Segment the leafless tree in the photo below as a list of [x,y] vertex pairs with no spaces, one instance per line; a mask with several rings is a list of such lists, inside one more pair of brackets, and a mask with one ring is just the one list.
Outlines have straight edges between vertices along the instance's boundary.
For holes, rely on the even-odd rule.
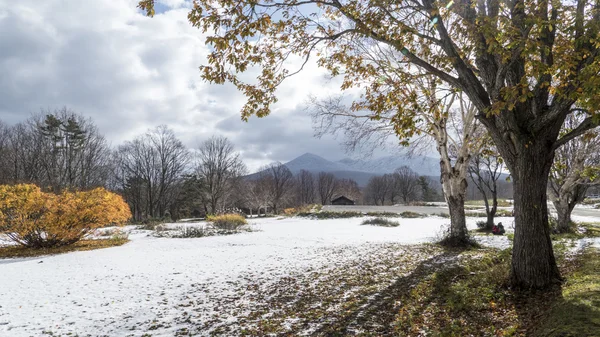
[[482,143],[478,151],[474,151],[468,170],[470,175],[471,180],[482,195],[486,210],[487,220],[486,228],[491,229],[494,225],[494,218],[497,211],[498,203],[498,180],[501,176],[504,168],[504,162],[496,150],[491,138],[487,135],[484,129],[479,129],[479,134],[475,137],[479,138]]
[[339,196],[344,196],[356,202],[360,200],[362,195],[359,187],[357,182],[349,178],[345,178],[343,179],[338,179],[334,197]]
[[250,212],[250,216],[253,216],[253,211],[255,208],[257,212],[257,216],[260,216],[262,210],[264,215],[266,215],[269,204],[270,189],[270,185],[272,182],[271,176],[264,174],[257,179],[244,181],[243,186],[245,186],[244,191],[245,200]]
[[268,201],[274,213],[277,214],[288,201],[294,184],[294,177],[288,167],[281,163],[277,162],[260,168],[258,180],[262,184],[261,189],[267,190],[267,195]]
[[[576,204],[582,202],[589,187],[600,183],[597,176],[600,171],[600,137],[598,137],[599,129],[594,129],[572,140],[556,150],[554,162],[549,177],[548,194],[556,209],[558,217],[557,226],[554,230],[560,233],[571,231],[571,213]],[[564,122],[563,133],[570,132],[581,123],[585,116],[571,115]]]
[[310,171],[302,170],[296,175],[296,194],[298,201],[299,205],[309,205],[315,203],[315,180],[313,175]]
[[140,220],[150,217],[164,217],[175,196],[177,184],[187,169],[190,158],[189,152],[185,147],[176,137],[173,131],[164,126],[160,126],[136,138],[132,141],[129,141],[119,147],[115,154],[115,179],[131,208],[135,219]]
[[324,172],[320,172],[317,177],[317,189],[320,199],[321,205],[327,205],[331,203],[331,200],[335,192],[337,186],[337,182],[335,176],[331,173]]
[[418,183],[419,176],[411,169],[407,166],[404,166],[397,168],[393,174],[393,189],[398,193],[402,200],[405,205],[407,205],[418,197],[419,184]]
[[11,175],[11,168],[10,161],[6,159],[8,159],[10,155],[9,145],[10,133],[10,128],[0,120],[0,174],[0,184],[5,184],[9,183]]
[[239,182],[239,178],[246,173],[246,168],[237,152],[235,152],[233,144],[226,138],[222,137],[214,136],[201,144],[198,153],[198,162],[196,166],[196,173],[203,183],[205,197],[208,201],[209,208],[210,213],[215,214],[225,207],[235,184]]
[[365,196],[368,201],[373,203],[376,205],[384,205],[389,195],[389,179],[384,176],[373,176],[369,181],[365,189]]

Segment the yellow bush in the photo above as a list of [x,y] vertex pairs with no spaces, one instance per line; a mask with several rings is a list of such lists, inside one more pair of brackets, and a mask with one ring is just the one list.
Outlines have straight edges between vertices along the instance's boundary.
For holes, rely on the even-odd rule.
[[284,215],[288,216],[292,216],[297,214],[300,211],[296,208],[287,208],[283,210],[284,214]]
[[207,216],[207,222],[210,222],[215,227],[219,229],[228,230],[236,230],[247,223],[246,219],[242,216],[237,214],[223,214],[225,215]]
[[0,232],[5,234],[12,240],[24,246],[35,248],[43,248],[63,246],[75,243],[97,228],[109,225],[123,225],[131,216],[129,207],[119,195],[109,192],[102,188],[81,192],[64,192],[58,195],[42,192],[36,185],[1,185],[0,190]]

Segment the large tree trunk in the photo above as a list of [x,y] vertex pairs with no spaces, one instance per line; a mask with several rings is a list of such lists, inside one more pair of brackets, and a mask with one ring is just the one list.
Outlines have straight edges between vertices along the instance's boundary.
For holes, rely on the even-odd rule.
[[529,142],[527,146],[522,146],[520,156],[512,163],[511,172],[514,180],[515,220],[515,231],[511,271],[511,278],[514,285],[521,288],[544,288],[561,280],[553,252],[548,222],[547,196],[546,191],[549,172],[553,158],[550,148],[544,144]]
[[460,245],[466,243],[468,235],[466,224],[465,212],[464,205],[464,195],[459,195],[455,196],[448,196],[447,199],[449,210],[451,224],[450,229],[450,233],[448,238],[452,243]]

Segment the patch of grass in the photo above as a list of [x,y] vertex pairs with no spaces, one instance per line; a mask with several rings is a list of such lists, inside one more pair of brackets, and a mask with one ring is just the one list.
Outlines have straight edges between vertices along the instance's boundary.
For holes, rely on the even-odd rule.
[[[169,222],[165,219],[151,218],[152,219],[147,219],[142,221],[138,223],[136,229],[141,230],[155,230],[157,226],[163,225],[163,224]],[[131,223],[135,225],[137,223]]]
[[[466,202],[465,200],[465,205],[470,205],[485,206],[485,204],[483,200],[467,200]],[[497,199],[498,205],[500,207],[509,207],[513,205],[508,201],[505,199]],[[490,203],[491,205],[491,201],[490,199]]]
[[583,233],[585,237],[600,237],[600,223],[594,222],[596,223],[591,223],[581,222],[583,223],[578,223],[579,228],[583,230]]
[[600,251],[596,250],[589,250],[570,263],[574,264],[572,272],[566,276],[566,280],[562,290],[562,298],[554,305],[549,313],[532,335],[537,337],[546,336],[571,336],[575,337],[592,336],[598,336],[600,333]]
[[[300,213],[309,213],[313,212],[316,208],[317,205],[304,205],[306,206],[301,206],[297,207],[289,208],[284,209],[283,214],[283,215],[288,216],[295,216]],[[322,208],[322,205],[318,205],[321,206]]]
[[303,217],[307,217],[321,220],[324,219],[337,219],[344,218],[361,217],[365,215],[360,212],[349,211],[339,212],[326,211],[322,211],[317,213],[300,213],[296,216]]
[[496,212],[495,216],[498,217],[512,217],[514,216],[512,210],[500,209],[499,208]]
[[522,327],[506,286],[509,273],[510,250],[500,251],[487,251],[482,254],[475,251],[468,252],[471,256],[461,264],[439,269],[431,275],[421,280],[410,292],[405,298],[400,299],[403,304],[393,324],[395,328],[395,335],[410,336],[416,335],[439,336],[504,336],[511,335]]
[[444,218],[450,218],[450,215],[447,213],[439,212],[441,213],[436,213],[431,215],[434,216],[438,216]]
[[[600,237],[600,223],[584,223],[572,223],[571,231],[564,233],[551,233],[551,239],[556,241],[557,240],[570,239],[575,240],[585,238],[589,238]],[[552,226],[552,221],[549,221],[551,226]]]
[[88,240],[82,240],[71,245],[53,248],[34,249],[21,246],[10,246],[0,247],[0,258],[12,258],[33,257],[66,253],[76,251],[85,251],[106,248],[120,246],[130,241],[128,238],[123,236],[116,236],[108,239]]
[[174,229],[176,233],[170,237],[177,238],[197,238],[204,237],[208,235],[207,231],[204,227],[190,226],[179,226]]
[[405,211],[399,214],[403,218],[422,218],[427,216],[425,214],[409,211]]
[[400,225],[400,223],[396,221],[391,220],[384,218],[379,217],[377,218],[367,219],[362,222],[362,225],[370,225],[386,227],[396,227]]
[[582,201],[582,204],[587,205],[593,205],[600,204],[600,199],[597,199],[587,198]]
[[402,215],[401,213],[387,212],[367,212],[366,215],[369,216],[388,217],[401,217]]
[[484,211],[480,212],[466,211],[465,214],[466,217],[487,217],[487,215]]
[[431,202],[417,201],[415,201],[410,203],[411,206],[431,207],[433,207],[437,206],[437,205]]
[[[470,217],[487,217],[487,214],[484,209],[483,211],[476,211],[478,212],[472,211],[467,211],[465,212],[465,216]],[[495,214],[496,217],[512,217],[513,215],[511,210],[499,209],[498,209]]]

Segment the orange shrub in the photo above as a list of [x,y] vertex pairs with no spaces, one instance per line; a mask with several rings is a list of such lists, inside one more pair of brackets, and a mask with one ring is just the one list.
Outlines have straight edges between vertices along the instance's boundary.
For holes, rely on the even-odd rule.
[[42,192],[36,185],[19,185],[9,186],[0,186],[0,231],[8,236],[11,240],[25,246],[37,248],[62,246],[75,243],[97,228],[109,225],[123,225],[131,216],[129,207],[119,195],[109,192],[102,188],[81,192],[64,192],[58,195]]

